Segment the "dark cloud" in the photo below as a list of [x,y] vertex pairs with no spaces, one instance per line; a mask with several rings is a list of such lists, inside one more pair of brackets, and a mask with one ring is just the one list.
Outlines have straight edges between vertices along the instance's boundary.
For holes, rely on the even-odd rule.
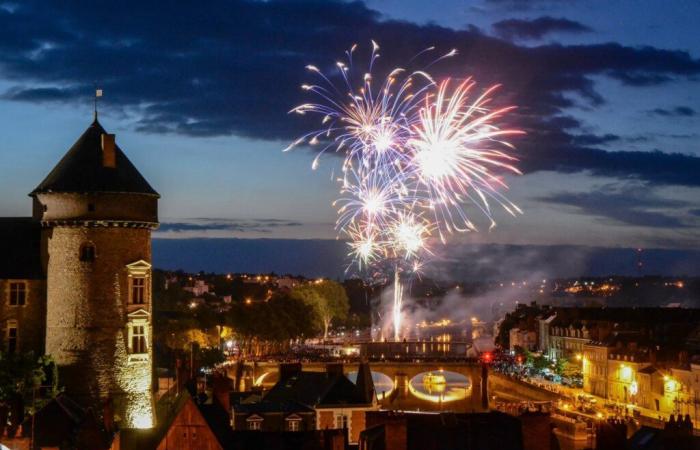
[[[679,209],[691,206],[687,202],[658,197],[648,185],[641,183],[632,183],[628,184],[609,184],[597,189],[585,192],[559,192],[539,199],[543,201],[567,206],[573,208],[580,214],[598,217],[610,222],[618,224],[656,228],[671,228],[675,229],[692,227],[694,225],[687,222],[679,212]],[[672,208],[675,213],[660,212],[659,209],[666,210]]]
[[551,9],[551,8],[568,4],[576,3],[579,0],[483,0],[483,3],[487,9],[496,9],[502,11],[535,11]]
[[74,90],[55,88],[31,88],[13,87],[1,95],[0,99],[16,101],[24,101],[37,103],[48,102],[66,102],[73,101],[81,94]]
[[667,117],[692,117],[697,115],[697,113],[694,109],[687,106],[676,106],[678,107],[668,109],[664,108],[656,108],[648,112],[649,115],[653,115]]
[[286,227],[298,227],[304,225],[299,222],[274,219],[230,220],[232,219],[191,219],[191,220],[175,222],[165,222],[160,224],[158,232],[174,232],[178,233],[189,232],[202,232],[221,231],[244,232],[270,233],[275,229]]
[[543,16],[533,20],[515,19],[510,19],[497,22],[493,24],[493,29],[498,35],[508,39],[540,39],[546,35],[553,33],[582,33],[594,31],[592,29],[578,22],[563,18],[556,18],[547,16]]
[[613,134],[598,135],[592,134],[584,134],[582,135],[577,135],[573,136],[573,140],[574,144],[583,146],[592,145],[599,145],[619,141],[621,137]]
[[298,87],[310,79],[303,66],[312,63],[332,73],[336,59],[353,43],[363,44],[354,60],[365,61],[370,39],[376,39],[386,50],[376,65],[378,73],[406,63],[420,50],[432,45],[444,51],[456,47],[461,55],[430,68],[438,77],[471,74],[484,86],[501,82],[500,102],[520,105],[510,124],[528,131],[527,138],[516,141],[525,171],[554,170],[569,172],[588,170],[601,174],[672,184],[700,186],[700,157],[662,152],[611,152],[597,147],[613,142],[606,137],[584,137],[576,133],[581,124],[564,112],[572,106],[601,106],[605,100],[595,88],[594,77],[612,77],[632,86],[695,78],[700,72],[700,61],[686,52],[615,44],[522,46],[484,34],[474,27],[462,30],[397,21],[385,21],[362,3],[325,0],[179,2],[173,5],[132,0],[115,4],[84,0],[70,3],[27,0],[0,10],[0,75],[12,86],[3,96],[14,101],[51,102],[85,103],[96,80],[105,91],[103,106],[135,119],[137,130],[155,133],[176,133],[195,136],[234,135],[259,139],[293,140],[309,124],[303,118],[287,116],[289,109],[308,99]]

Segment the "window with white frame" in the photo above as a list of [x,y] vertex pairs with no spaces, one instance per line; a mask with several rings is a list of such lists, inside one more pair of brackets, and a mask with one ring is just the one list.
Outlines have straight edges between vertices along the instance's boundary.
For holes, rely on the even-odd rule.
[[144,304],[146,296],[146,277],[131,277],[131,304]]
[[21,281],[17,282],[9,282],[9,306],[23,306],[26,304],[27,296],[27,286],[26,282]]
[[302,419],[298,416],[296,414],[285,419],[287,423],[287,431],[294,432],[300,431]]
[[248,430],[255,431],[260,431],[262,428],[262,424],[263,420],[261,417],[257,416],[252,416],[246,420],[248,428]]
[[335,415],[335,428],[340,429],[344,429],[348,428],[349,420],[348,416],[345,414],[341,413]]
[[146,324],[133,324],[131,327],[131,353],[136,354],[140,354],[147,353],[147,347]]
[[128,274],[128,303],[135,305],[144,305],[150,302],[151,291],[150,286],[151,266],[147,261],[140,260],[125,266]]

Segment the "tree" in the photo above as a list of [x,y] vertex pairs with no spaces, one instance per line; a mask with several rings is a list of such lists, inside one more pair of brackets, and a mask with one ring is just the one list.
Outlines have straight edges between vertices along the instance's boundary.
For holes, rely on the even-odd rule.
[[333,320],[346,320],[349,309],[349,301],[345,290],[342,285],[334,281],[328,280],[323,280],[312,283],[299,286],[292,291],[292,297],[299,299],[313,308],[316,317],[323,329],[323,336],[325,340],[328,336],[328,331]]
[[44,356],[36,357],[33,352],[13,354],[0,353],[0,436],[3,436],[5,424],[9,424],[11,435],[22,421],[26,409],[32,412],[42,406],[44,402],[58,394],[58,378],[55,364],[50,356]]
[[314,309],[299,298],[294,298],[288,295],[275,295],[268,302],[235,303],[226,317],[228,326],[242,343],[242,351],[246,353],[251,352],[255,354],[263,353],[263,349],[269,351],[285,351],[292,341],[310,336],[320,331],[317,326]]
[[221,349],[217,347],[210,347],[202,348],[198,347],[197,354],[197,358],[199,362],[202,367],[212,368],[221,363],[225,361],[225,357]]

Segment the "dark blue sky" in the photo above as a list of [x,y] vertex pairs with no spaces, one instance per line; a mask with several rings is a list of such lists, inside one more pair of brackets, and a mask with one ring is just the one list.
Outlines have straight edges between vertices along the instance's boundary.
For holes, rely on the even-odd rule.
[[303,124],[286,112],[305,98],[298,87],[305,79],[305,64],[330,67],[352,43],[368,46],[371,38],[381,43],[385,63],[399,65],[424,47],[458,48],[460,54],[438,70],[438,76],[475,76],[481,85],[503,82],[502,97],[520,107],[512,122],[529,134],[516,142],[525,176],[509,178],[510,196],[526,212],[522,217],[497,216],[500,225],[493,231],[453,237],[453,243],[575,244],[618,247],[700,248],[700,34],[696,22],[700,14],[700,1],[571,0],[370,0],[366,2],[306,1],[148,2],[43,2],[0,1],[0,215],[29,215],[31,206],[27,196],[91,121],[91,96],[95,80],[104,90],[100,120],[161,195],[162,237],[333,238],[335,213],[330,204],[337,189],[330,177],[338,159],[328,156],[317,171],[310,171],[311,153],[302,149],[283,154],[281,150],[302,131]]

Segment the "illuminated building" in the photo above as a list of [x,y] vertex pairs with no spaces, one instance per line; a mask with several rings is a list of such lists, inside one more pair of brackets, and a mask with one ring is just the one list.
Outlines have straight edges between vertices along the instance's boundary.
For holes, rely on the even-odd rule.
[[518,328],[512,328],[510,332],[509,340],[510,350],[514,350],[518,348],[524,349],[530,351],[534,351],[537,347],[538,341],[536,332],[532,330],[522,330]]
[[115,135],[108,134],[96,119],[31,195],[33,202],[33,216],[10,230],[3,240],[23,240],[29,235],[32,246],[26,248],[24,257],[15,261],[26,268],[17,272],[7,285],[10,298],[11,314],[22,312],[10,322],[6,319],[8,311],[0,306],[0,319],[12,325],[19,336],[12,350],[45,352],[53,357],[59,369],[59,382],[73,400],[98,412],[111,411],[120,428],[149,428],[153,426],[152,372],[151,271],[151,231],[158,226],[157,211],[158,195],[115,143]]
[[635,342],[623,347],[612,341],[608,344],[598,343],[590,343],[585,346],[583,362],[584,391],[621,405],[625,405],[628,409],[643,408],[650,414],[666,417],[671,414],[688,414],[698,427],[697,399],[700,394],[700,365],[683,363],[683,351],[654,353],[645,348],[636,347]]
[[582,372],[585,392],[601,397],[606,398],[608,390],[607,382],[608,374],[608,356],[609,348],[607,344],[599,342],[587,342],[583,347]]

